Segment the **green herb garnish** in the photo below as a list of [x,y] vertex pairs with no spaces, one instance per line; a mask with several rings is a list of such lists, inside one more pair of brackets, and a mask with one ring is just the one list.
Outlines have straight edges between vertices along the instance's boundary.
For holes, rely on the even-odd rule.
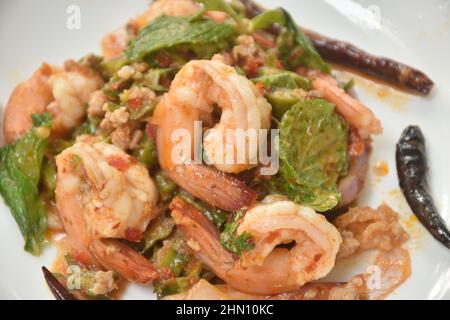
[[38,187],[41,175],[41,170],[45,151],[50,133],[51,123],[51,119],[49,113],[32,115],[32,118],[34,127],[26,134],[11,144],[0,149],[0,192],[5,202],[10,208],[15,219],[25,240],[25,250],[36,255],[40,253],[42,244],[44,240],[44,235],[47,225],[47,216],[44,202],[40,196]]
[[193,48],[197,48],[214,46],[216,52],[228,47],[236,35],[236,31],[233,26],[226,24],[220,24],[203,18],[195,19],[176,17],[163,16],[158,18],[145,27],[133,41],[129,45],[125,52],[125,56],[130,60],[136,60],[141,59],[148,55],[164,49],[169,49],[183,45],[188,45]]
[[252,238],[251,234],[247,232],[243,232],[236,237],[236,234],[240,219],[242,219],[245,211],[241,210],[236,212],[234,216],[232,221],[226,224],[224,230],[220,236],[220,241],[221,245],[229,251],[239,256],[244,252],[248,251],[254,248],[254,243],[252,242]]
[[293,70],[302,65],[311,68],[317,69],[325,73],[330,73],[332,68],[324,61],[316,50],[312,42],[297,25],[295,21],[287,11],[281,8],[265,11],[251,20],[252,30],[265,29],[275,24],[279,24],[282,28],[279,41],[279,55],[284,64],[288,69]]
[[346,124],[338,114],[335,113],[335,105],[321,99],[312,99],[308,100],[302,100],[294,105],[285,113],[279,126],[280,132],[280,158],[281,162],[280,173],[281,181],[276,181],[277,186],[282,188],[291,200],[309,206],[319,212],[327,211],[337,205],[341,196],[337,188],[337,180],[346,174],[348,165],[347,154],[348,129]]

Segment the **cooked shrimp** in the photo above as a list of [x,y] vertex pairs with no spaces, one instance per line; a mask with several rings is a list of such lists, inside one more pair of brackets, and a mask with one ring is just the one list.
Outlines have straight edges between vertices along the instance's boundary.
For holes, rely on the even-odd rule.
[[189,290],[186,292],[165,297],[168,300],[360,300],[377,300],[384,299],[397,288],[409,277],[411,272],[409,251],[398,247],[386,252],[381,252],[376,258],[373,265],[379,268],[379,286],[372,282],[374,278],[374,273],[364,273],[353,276],[348,282],[318,282],[308,283],[296,291],[272,295],[251,294],[239,291],[227,284],[221,285],[213,285],[202,279]]
[[64,63],[64,71],[53,75],[49,79],[49,84],[52,89],[53,101],[47,106],[47,110],[52,116],[53,125],[52,128],[54,131],[63,133],[80,125],[86,113],[86,105],[94,91],[102,87],[103,81],[100,76],[92,71],[92,70],[82,66],[76,62],[69,60]]
[[84,217],[90,233],[103,238],[122,238],[132,241],[138,241],[151,219],[159,213],[156,209],[157,190],[145,167],[116,147],[107,143],[97,142],[92,143],[82,141],[63,151],[56,159],[58,168],[58,181],[57,194],[62,201],[57,205],[63,208],[68,197],[76,197],[80,200],[83,207]]
[[[222,112],[220,122],[210,129],[205,137],[204,146],[205,157],[220,171],[231,173],[238,173],[251,168],[257,165],[258,150],[257,143],[250,143],[250,137],[246,135],[245,152],[245,157],[242,157],[243,163],[239,163],[237,157],[239,145],[237,139],[233,139],[233,156],[230,164],[227,158],[225,147],[227,136],[235,134],[240,130],[246,131],[264,129],[268,129],[270,125],[271,106],[248,79],[238,74],[235,69],[219,60],[219,56],[210,61],[198,60],[187,63],[177,74],[171,85],[170,90],[164,97],[162,102],[157,106],[153,120],[157,127],[158,155],[162,168],[172,170],[175,166],[173,156],[175,145],[173,135],[176,130],[183,129],[190,133],[190,137],[194,137],[194,121],[208,119],[214,111],[214,104],[218,105]],[[192,154],[179,156],[191,159]]]
[[91,252],[104,267],[114,269],[131,281],[142,283],[148,283],[159,276],[157,270],[144,258],[127,246],[110,238],[118,238],[135,242],[140,240],[151,219],[159,213],[156,209],[157,190],[145,167],[117,147],[101,142],[97,142],[91,137],[84,137],[56,157],[57,173],[56,203],[63,225],[68,237],[77,241]]
[[[177,197],[171,204],[172,216],[179,229],[184,235],[195,256],[212,270],[219,277],[232,287],[240,291],[257,294],[269,295],[298,290],[306,283],[323,277],[328,274],[334,266],[336,256],[341,242],[341,238],[336,228],[326,220],[324,216],[317,214],[312,210],[289,201],[279,200],[259,204],[248,210],[242,219],[236,233],[247,232],[253,237],[255,248],[244,253],[241,260],[236,260],[233,255],[222,247],[218,239],[217,229],[197,210]],[[281,244],[289,244],[294,242],[296,243],[291,249],[275,247]]]
[[297,291],[288,293],[284,293],[271,296],[251,294],[237,291],[228,285],[214,285],[203,279],[198,282],[189,290],[185,292],[164,297],[165,300],[357,300],[361,298],[364,283],[360,276],[352,278],[348,283],[337,283],[323,282],[311,283],[304,286]]
[[252,235],[256,247],[244,254],[242,258],[242,265],[246,267],[254,265],[261,266],[269,255],[273,253],[277,245],[294,242],[297,244],[289,251],[289,268],[288,273],[292,281],[299,286],[327,275],[334,265],[334,261],[341,241],[340,235],[335,227],[327,221],[323,215],[315,213],[312,209],[298,205],[290,201],[277,200],[258,205],[248,210],[238,228],[237,233],[240,234],[246,232]]
[[101,54],[105,59],[109,59],[114,58],[120,56],[125,49],[128,43],[134,36],[131,32],[126,26],[122,26],[107,34],[102,38],[100,46],[101,48]]
[[[371,300],[380,300],[385,298],[393,291],[409,278],[411,271],[411,264],[409,251],[400,247],[394,247],[391,251],[385,252],[384,251],[380,252],[375,261],[375,265],[380,268],[380,277],[379,281],[380,287],[375,286],[371,288],[368,285],[367,298]],[[365,280],[367,281],[370,275],[366,273]]]
[[[250,203],[246,200],[255,200],[246,187],[236,179],[224,175],[209,173],[210,168],[190,164],[194,150],[195,122],[204,120],[211,122],[215,103],[221,109],[222,113],[219,123],[215,124],[205,135],[203,148],[206,160],[220,171],[230,173],[237,173],[255,167],[258,162],[258,139],[259,129],[268,129],[271,121],[271,106],[248,79],[238,74],[234,68],[225,64],[217,57],[212,60],[195,60],[188,63],[179,71],[172,83],[169,91],[157,106],[152,121],[157,128],[156,138],[159,162],[162,169],[168,172],[171,178],[194,195],[216,206],[229,210],[235,210]],[[176,134],[183,131],[188,138],[189,150],[177,154],[179,147]],[[233,201],[220,200],[224,196]],[[233,186],[239,187],[232,191]],[[242,197],[246,201],[239,201]],[[235,201],[240,202],[236,206]]]
[[363,293],[367,299],[383,299],[410,276],[410,258],[408,250],[400,247],[407,241],[409,237],[399,222],[399,215],[387,205],[383,204],[375,210],[367,207],[359,208],[352,208],[346,213],[336,219],[335,224],[344,239],[338,254],[338,259],[343,258],[369,250],[375,249],[380,251],[373,265],[377,266],[379,269],[378,287],[370,283],[373,278],[373,274],[364,274],[360,275],[365,284]]
[[192,0],[159,0],[153,2],[147,10],[146,12],[136,18],[135,20],[138,25],[140,29],[146,26],[150,22],[163,15],[169,16],[188,17],[196,14],[201,8],[199,4]]
[[354,98],[346,93],[343,89],[339,87],[335,79],[328,75],[323,74],[315,71],[309,73],[309,76],[313,79],[312,83],[313,89],[317,91],[327,100],[335,104],[337,112],[342,115],[345,120],[349,122],[353,126],[358,128],[363,136],[368,136],[371,134],[380,134],[382,131],[382,126],[380,121],[370,109]]
[[11,143],[29,130],[32,126],[32,122],[31,115],[37,113],[45,112],[46,108],[53,98],[51,89],[48,84],[48,80],[53,73],[56,72],[55,68],[47,64],[43,64],[32,76],[30,79],[17,85],[12,93],[6,106],[3,124],[4,135],[7,143]]
[[297,291],[272,295],[260,295],[247,293],[238,291],[227,284],[221,285],[213,285],[203,279],[198,282],[189,290],[183,293],[171,295],[163,298],[167,300],[361,300],[378,300],[383,299],[404,282],[410,276],[410,260],[408,251],[401,248],[394,248],[392,251],[380,253],[375,260],[374,265],[380,268],[380,272],[379,287],[370,285],[372,274],[366,273],[353,276],[348,282],[315,282],[306,284]]
[[102,85],[102,79],[96,73],[72,60],[65,61],[63,69],[44,64],[37,70],[29,80],[16,86],[7,104],[3,123],[4,127],[4,133],[7,143],[11,143],[26,132],[32,127],[31,115],[36,113],[49,112],[53,118],[52,131],[53,134],[60,135],[65,133],[81,124],[82,119],[86,112],[85,104],[89,101],[90,95]]
[[409,237],[399,222],[399,215],[387,205],[384,204],[376,209],[365,207],[350,208],[348,212],[339,217],[335,220],[335,224],[342,236],[343,240],[338,256],[342,258],[364,251],[372,249],[379,249],[386,252],[392,250],[407,241]]
[[[170,16],[188,17],[197,13],[200,9],[199,4],[192,0],[161,0],[157,1],[154,1],[144,13],[129,21],[128,26],[134,28],[135,34],[158,17],[163,15]],[[127,29],[127,26],[124,26],[110,33],[103,38],[101,45],[102,55],[107,59],[119,56],[125,49],[128,42],[132,39],[133,35],[130,35]]]
[[180,293],[167,296],[162,299],[165,300],[255,300],[264,299],[268,297],[259,295],[255,295],[244,293],[239,292],[230,287],[226,285],[214,285],[210,283],[204,279],[201,279],[193,286],[188,291]]

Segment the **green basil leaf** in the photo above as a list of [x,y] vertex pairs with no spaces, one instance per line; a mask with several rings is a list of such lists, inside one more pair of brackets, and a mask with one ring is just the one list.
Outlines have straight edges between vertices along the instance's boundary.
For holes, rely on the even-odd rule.
[[290,108],[284,115],[280,124],[280,158],[282,163],[280,169],[281,175],[284,180],[284,190],[292,200],[311,207],[320,212],[326,211],[336,206],[340,199],[340,194],[337,188],[338,179],[347,173],[348,162],[347,157],[347,151],[348,129],[346,124],[336,112],[334,104],[321,99],[312,99],[310,100],[301,100]]
[[330,73],[332,68],[324,61],[316,50],[312,42],[297,25],[295,21],[289,13],[282,8],[272,10],[268,10],[253,18],[251,21],[252,30],[261,29],[267,29],[275,23],[285,28],[283,28],[280,35],[279,48],[280,57],[286,67],[292,70],[301,65],[311,68],[317,69],[325,73]]
[[193,47],[209,46],[213,45],[218,53],[221,49],[227,48],[236,35],[236,31],[233,26],[226,24],[220,24],[210,20],[204,19],[196,19],[192,20],[187,18],[163,16],[158,18],[145,27],[133,41],[129,45],[125,52],[125,56],[131,60],[136,60],[141,59],[150,54],[163,49],[168,49],[183,45],[189,45]]
[[51,120],[48,114],[32,115],[34,126],[28,133],[11,144],[0,149],[0,192],[5,202],[10,208],[12,214],[16,221],[25,240],[25,250],[33,254],[39,254],[41,245],[44,240],[44,235],[47,225],[47,216],[44,202],[40,197],[38,186],[41,174],[41,169],[44,156],[44,152],[47,145],[50,132]]

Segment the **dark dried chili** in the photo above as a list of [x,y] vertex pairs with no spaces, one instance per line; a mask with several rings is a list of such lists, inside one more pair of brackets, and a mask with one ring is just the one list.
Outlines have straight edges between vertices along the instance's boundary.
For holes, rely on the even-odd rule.
[[[357,47],[349,43],[329,38],[311,31],[303,29],[304,33],[311,39],[315,47],[321,56],[326,60],[355,69],[362,73],[382,80],[395,85],[402,89],[412,91],[424,95],[429,95],[434,84],[432,80],[422,72],[414,68],[393,60],[386,58],[372,55]],[[246,13],[249,18],[256,16],[265,10],[251,0],[241,0],[246,9]],[[275,34],[279,32],[278,28],[274,26],[269,31]]]
[[416,216],[429,232],[439,241],[450,249],[450,233],[444,221],[439,214],[428,188],[427,177],[427,173],[428,169],[426,156],[425,141],[423,134],[418,126],[409,126],[403,132],[397,144],[396,151],[396,157],[397,169],[400,186],[404,194],[409,205]]
[[399,62],[386,58],[372,55],[357,47],[349,43],[325,37],[314,32],[303,30],[309,36],[317,50],[323,58],[329,61],[355,69],[363,73],[377,78],[395,85],[402,89],[411,90],[422,95],[428,95],[434,84],[430,78],[422,72],[414,68]]

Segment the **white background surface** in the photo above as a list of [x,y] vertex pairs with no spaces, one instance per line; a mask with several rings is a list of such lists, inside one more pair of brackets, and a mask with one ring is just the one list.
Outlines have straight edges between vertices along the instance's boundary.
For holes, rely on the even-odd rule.
[[[295,0],[279,0],[275,3],[289,10],[301,25],[335,38],[347,40],[372,53],[387,56],[412,65],[426,72],[436,83],[435,92],[428,98],[413,97],[371,84],[364,80],[357,80],[356,92],[363,102],[372,108],[383,123],[384,133],[374,139],[372,165],[381,160],[389,162],[389,176],[380,178],[374,175],[372,170],[364,193],[359,202],[362,205],[378,206],[381,202],[387,202],[400,212],[412,239],[408,244],[412,254],[412,277],[392,295],[392,299],[450,299],[450,251],[432,239],[418,223],[411,223],[411,212],[398,190],[394,159],[395,143],[404,128],[410,124],[419,124],[426,136],[431,172],[430,182],[437,206],[445,220],[450,223],[449,189],[450,173],[449,164],[450,115],[450,1],[438,0],[425,1],[351,0],[301,1]],[[99,41],[103,35],[124,23],[131,17],[144,10],[147,1],[137,0],[57,0],[26,1],[22,0],[1,0],[0,5],[0,105],[3,109],[12,90],[19,81],[24,80],[44,61],[57,65],[69,58],[79,58],[89,52],[99,52]],[[23,251],[23,242],[18,228],[8,210],[0,199],[0,299],[45,299],[53,298],[43,282],[40,265],[51,265],[55,250],[49,246],[41,257],[36,258]],[[76,4],[81,8],[81,30],[71,30],[66,29],[67,5]],[[154,297],[151,288],[132,286],[124,298],[150,299]],[[347,263],[343,272],[334,273],[342,280],[357,271],[358,267],[351,263]],[[260,0],[266,7],[273,7],[273,1]]]

